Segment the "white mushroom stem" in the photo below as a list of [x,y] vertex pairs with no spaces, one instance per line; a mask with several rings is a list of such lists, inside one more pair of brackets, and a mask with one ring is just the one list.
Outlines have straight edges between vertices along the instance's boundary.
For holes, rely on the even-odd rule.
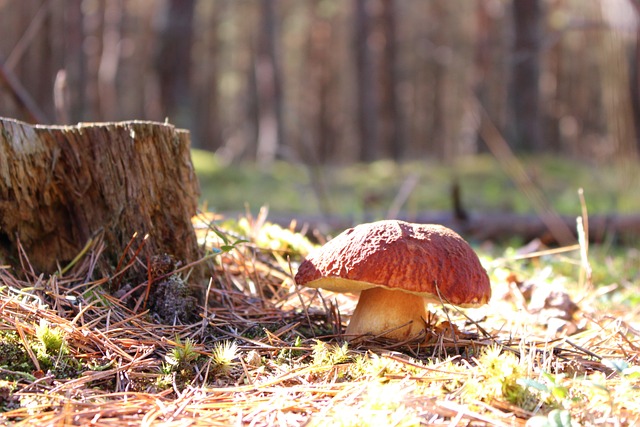
[[425,330],[425,320],[426,316],[425,301],[421,296],[397,290],[391,290],[381,287],[377,287],[362,291],[357,305],[346,331],[347,338],[352,339],[365,334],[371,334],[400,341],[415,337]]

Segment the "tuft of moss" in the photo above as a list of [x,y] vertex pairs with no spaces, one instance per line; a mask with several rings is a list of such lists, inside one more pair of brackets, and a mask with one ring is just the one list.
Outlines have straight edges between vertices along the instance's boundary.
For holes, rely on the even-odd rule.
[[534,409],[537,399],[520,380],[527,378],[527,366],[514,354],[503,350],[501,346],[493,345],[484,348],[477,359],[477,373],[464,383],[463,391],[464,395],[472,399],[490,402],[495,399],[503,400],[525,409]]
[[48,322],[42,319],[37,327],[36,325],[35,333],[40,345],[39,348],[45,355],[57,356],[61,354],[66,354],[68,351],[65,338],[64,333],[60,328],[50,326]]
[[28,373],[32,372],[35,368],[17,333],[12,331],[0,330],[0,355],[2,355],[0,359],[0,366],[6,370],[0,372],[0,379],[13,381],[17,379],[15,373],[23,372]]
[[349,351],[348,344],[346,341],[341,345],[333,344],[329,344],[319,340],[315,340],[315,343],[313,347],[313,365],[335,365],[348,362],[352,360],[352,357]]
[[196,350],[195,342],[188,337],[183,343],[179,337],[176,337],[176,346],[171,349],[169,353],[165,356],[165,360],[169,366],[175,368],[171,370],[183,369],[188,367],[198,359],[200,355]]

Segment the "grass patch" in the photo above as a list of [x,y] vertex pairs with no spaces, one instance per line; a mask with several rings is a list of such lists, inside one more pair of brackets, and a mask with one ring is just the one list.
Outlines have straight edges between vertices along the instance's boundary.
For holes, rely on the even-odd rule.
[[[432,161],[408,162],[401,164],[385,161],[345,166],[326,166],[312,176],[309,168],[284,162],[277,162],[267,169],[259,169],[254,164],[222,165],[214,154],[199,150],[192,150],[192,157],[201,184],[202,198],[212,210],[226,212],[244,212],[246,206],[253,208],[268,205],[272,213],[300,214],[311,215],[320,213],[325,206],[330,214],[346,216],[358,222],[366,217],[377,219],[384,217],[404,184],[416,181],[401,209],[411,215],[426,211],[446,211],[451,209],[450,188],[454,175],[459,179],[464,206],[472,212],[501,212],[532,213],[536,208],[504,170],[496,159],[489,155],[481,155],[459,159],[455,167]],[[539,189],[551,207],[561,214],[579,215],[578,188],[585,188],[587,205],[590,213],[632,213],[640,211],[640,171],[636,168],[627,168],[620,165],[604,165],[554,156],[522,158],[522,163],[535,188]]]

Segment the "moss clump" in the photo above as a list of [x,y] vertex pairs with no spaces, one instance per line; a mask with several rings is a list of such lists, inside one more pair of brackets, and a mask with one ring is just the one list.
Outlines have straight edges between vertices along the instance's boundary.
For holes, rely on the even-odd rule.
[[514,354],[503,350],[499,345],[485,347],[477,359],[477,374],[469,379],[464,385],[463,394],[470,399],[490,402],[495,399],[503,400],[527,410],[533,410],[538,401],[520,381],[528,376],[527,365]]
[[15,409],[19,408],[20,404],[19,400],[14,394],[17,388],[17,383],[9,381],[0,380],[0,412],[4,412]]
[[0,373],[0,378],[4,380],[15,380],[16,375],[10,372],[22,372],[29,373],[33,372],[35,368],[24,346],[17,333],[10,331],[0,331],[0,355],[2,355],[0,362],[0,367],[5,368]]
[[36,336],[39,342],[39,349],[42,354],[56,356],[62,354],[67,354],[68,350],[67,351],[66,343],[63,331],[56,327],[51,327],[46,321],[42,320],[36,328]]

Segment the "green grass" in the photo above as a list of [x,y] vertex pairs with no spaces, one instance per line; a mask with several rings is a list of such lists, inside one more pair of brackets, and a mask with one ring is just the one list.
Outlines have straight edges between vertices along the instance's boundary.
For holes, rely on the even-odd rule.
[[[493,156],[483,155],[458,159],[455,168],[435,161],[418,161],[399,164],[389,161],[343,166],[326,166],[313,173],[306,166],[277,161],[269,169],[260,169],[252,164],[239,164],[223,165],[214,154],[193,149],[192,157],[200,182],[203,202],[207,202],[210,209],[221,212],[244,212],[247,206],[254,211],[266,204],[272,213],[317,215],[322,212],[322,206],[331,214],[351,217],[357,221],[365,216],[376,219],[384,217],[403,184],[413,176],[418,182],[401,208],[409,214],[428,211],[445,211],[451,209],[450,188],[455,175],[461,184],[463,205],[471,212],[500,212],[535,213],[535,205]],[[542,156],[520,160],[535,189],[541,193],[548,204],[559,213],[572,215],[581,213],[577,189],[584,188],[589,213],[630,213],[640,211],[640,171],[635,168],[618,165],[601,165],[554,156]]]

